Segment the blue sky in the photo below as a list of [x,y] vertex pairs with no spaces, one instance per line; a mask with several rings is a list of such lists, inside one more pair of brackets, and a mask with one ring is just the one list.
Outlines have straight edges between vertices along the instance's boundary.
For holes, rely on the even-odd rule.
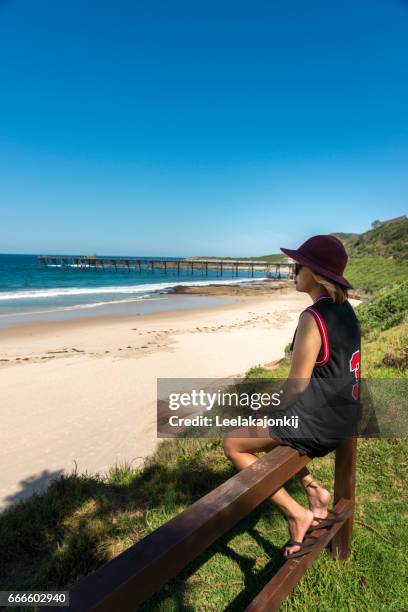
[[280,246],[295,247],[312,234],[336,231],[365,231],[374,219],[384,219],[406,213],[408,196],[408,3],[401,0],[326,0],[244,1],[208,0],[204,2],[99,0],[0,0],[0,252],[130,254],[149,255],[261,255],[278,251]]

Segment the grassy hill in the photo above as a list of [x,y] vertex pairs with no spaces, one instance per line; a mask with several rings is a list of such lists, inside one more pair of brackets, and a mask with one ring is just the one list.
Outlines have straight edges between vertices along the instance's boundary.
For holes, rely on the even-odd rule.
[[342,240],[351,258],[360,257],[382,257],[398,259],[408,258],[408,218],[384,224],[361,234],[355,234],[335,233],[333,234]]
[[408,279],[408,259],[390,259],[382,257],[351,257],[345,271],[345,276],[356,290],[359,296],[371,296],[381,289],[390,288]]
[[358,238],[361,234],[356,233],[337,232],[332,234],[339,238],[343,243],[343,244],[347,245],[351,240]]
[[345,275],[358,292],[362,295],[366,294],[373,295],[381,289],[391,288],[408,279],[408,220],[407,218],[390,223],[384,224],[379,227],[357,235],[351,234],[334,234],[343,240],[349,255],[349,262],[345,271]]
[[[346,277],[357,291],[359,295],[372,295],[382,288],[389,288],[408,279],[408,218],[388,223],[360,234],[339,232],[332,234],[342,240],[349,255],[349,261],[345,273]],[[284,254],[272,254],[253,258],[275,262],[283,261]]]
[[286,259],[286,257],[283,253],[276,253],[278,254],[261,255],[263,256],[249,258],[253,260],[258,260],[267,261],[273,263],[279,263],[284,261],[282,260]]
[[[340,239],[344,244],[349,255],[350,264],[355,259],[376,257],[376,259],[380,257],[391,260],[390,268],[383,270],[383,281],[387,275],[392,277],[393,273],[392,263],[394,259],[396,261],[407,260],[403,263],[406,264],[408,259],[408,219],[404,218],[391,222],[385,222],[378,227],[372,229],[360,234],[356,233],[336,232],[332,234]],[[224,259],[228,260],[232,259],[249,260],[261,260],[276,263],[282,262],[286,256],[281,253],[262,255],[252,257],[234,257],[196,256],[188,259]],[[362,276],[364,276],[370,265],[362,267]],[[380,282],[378,286],[373,288],[377,288],[383,284]],[[355,269],[360,269],[358,263]],[[402,273],[406,274],[406,267]]]

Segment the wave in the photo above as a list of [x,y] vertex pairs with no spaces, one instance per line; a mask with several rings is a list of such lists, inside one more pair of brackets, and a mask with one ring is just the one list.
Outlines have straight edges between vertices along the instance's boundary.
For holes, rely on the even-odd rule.
[[173,287],[181,285],[185,286],[189,286],[217,284],[232,284],[254,282],[258,282],[261,280],[266,280],[266,277],[250,278],[220,280],[168,282],[132,285],[114,286],[84,287],[55,288],[45,289],[21,290],[0,292],[0,301],[48,298],[67,296],[101,295],[128,294],[135,294],[139,293],[164,291],[165,292]]
[[69,267],[76,268],[90,268],[94,269],[95,267],[94,265],[88,264],[82,263],[84,264],[63,264],[65,265],[59,264],[47,264],[48,269],[49,268],[65,268]]

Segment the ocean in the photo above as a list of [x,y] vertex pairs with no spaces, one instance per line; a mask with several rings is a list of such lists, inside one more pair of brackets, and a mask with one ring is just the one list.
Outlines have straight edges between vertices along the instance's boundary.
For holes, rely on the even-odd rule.
[[[200,307],[236,301],[229,298],[180,295],[169,294],[169,290],[176,285],[193,285],[197,284],[251,282],[265,278],[264,273],[255,271],[252,278],[245,269],[239,271],[237,277],[229,270],[225,270],[222,277],[218,275],[215,270],[209,270],[207,277],[201,270],[179,270],[155,271],[147,270],[107,269],[103,270],[90,268],[81,269],[77,267],[42,267],[38,261],[37,255],[14,255],[0,254],[0,327],[7,327],[35,320],[56,320],[112,314],[141,314],[146,312],[193,307]],[[159,261],[164,258],[148,258]]]

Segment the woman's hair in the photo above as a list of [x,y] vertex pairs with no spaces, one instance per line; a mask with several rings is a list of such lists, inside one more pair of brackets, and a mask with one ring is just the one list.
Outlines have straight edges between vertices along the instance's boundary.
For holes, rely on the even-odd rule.
[[345,287],[338,284],[330,279],[326,277],[316,273],[310,270],[312,276],[314,280],[326,290],[332,299],[334,303],[344,303],[348,297],[348,291]]

